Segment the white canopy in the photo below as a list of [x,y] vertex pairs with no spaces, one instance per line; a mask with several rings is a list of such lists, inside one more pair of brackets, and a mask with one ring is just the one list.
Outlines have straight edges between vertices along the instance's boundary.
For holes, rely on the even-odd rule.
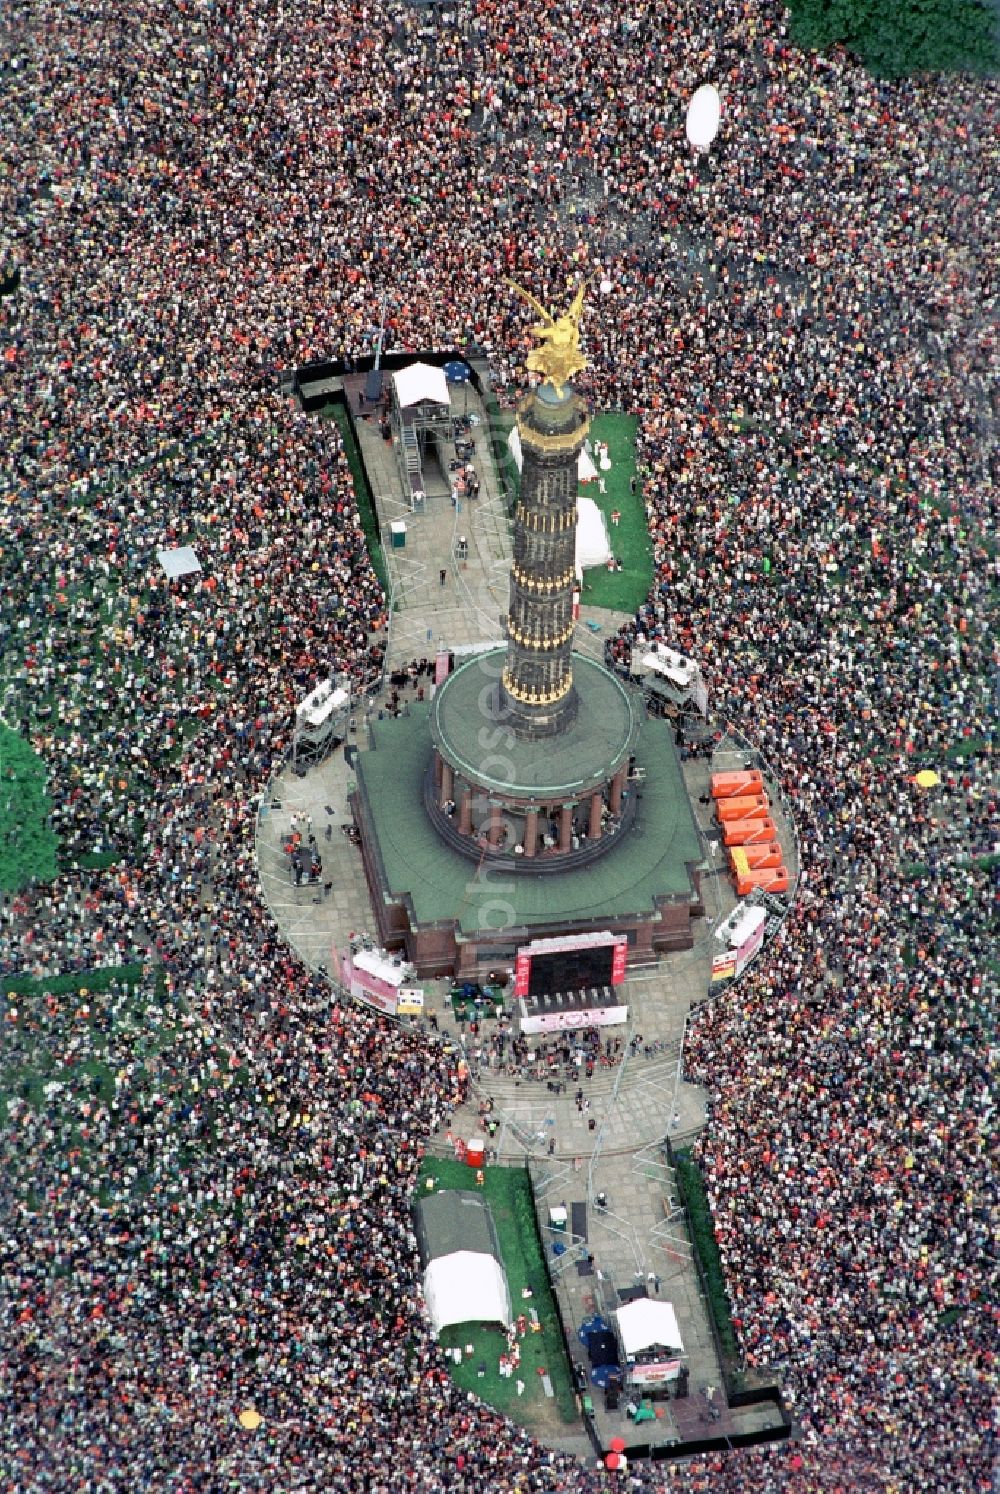
[[445,371],[422,362],[416,362],[392,374],[399,407],[407,408],[425,401],[446,406],[451,403]]
[[577,526],[575,540],[575,567],[578,577],[585,569],[606,564],[612,552],[610,546],[605,518],[595,501],[589,497],[579,496],[577,500]]
[[458,1251],[430,1260],[424,1274],[423,1289],[434,1337],[438,1337],[443,1327],[470,1322],[500,1322],[508,1328],[512,1320],[509,1292],[503,1268],[497,1260],[489,1254],[469,1251]]
[[587,483],[598,479],[598,471],[585,444],[578,456],[578,482]]
[[373,976],[391,986],[398,987],[412,980],[414,972],[412,966],[383,951],[361,949],[353,955],[354,968]]
[[171,549],[157,551],[157,559],[167,577],[173,579],[198,572],[202,569],[195,550],[188,545]]
[[674,1308],[671,1304],[663,1301],[640,1297],[618,1309],[616,1314],[623,1352],[627,1359],[636,1359],[652,1350],[664,1349],[676,1354],[684,1351]]
[[729,941],[732,946],[739,946],[754,934],[767,917],[766,909],[760,906],[743,904],[739,905],[742,909],[739,918],[732,926],[729,933]]
[[320,683],[296,708],[296,714],[300,723],[308,727],[317,728],[323,725],[334,712],[349,705],[350,696],[349,691],[342,687],[337,687],[331,679]]
[[766,921],[767,913],[763,907],[744,901],[740,901],[716,930],[716,938],[721,942],[734,947],[740,945],[753,934],[762,922]]
[[698,666],[694,661],[657,641],[651,649],[642,655],[640,662],[643,669],[663,676],[679,689],[690,686],[698,674]]

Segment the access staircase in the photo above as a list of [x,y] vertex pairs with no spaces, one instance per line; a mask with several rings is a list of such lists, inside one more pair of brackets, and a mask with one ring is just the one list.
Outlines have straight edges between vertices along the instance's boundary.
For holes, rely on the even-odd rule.
[[404,424],[402,428],[402,442],[401,447],[404,484],[405,491],[411,494],[424,489],[421,457],[419,443],[416,431],[411,425]]

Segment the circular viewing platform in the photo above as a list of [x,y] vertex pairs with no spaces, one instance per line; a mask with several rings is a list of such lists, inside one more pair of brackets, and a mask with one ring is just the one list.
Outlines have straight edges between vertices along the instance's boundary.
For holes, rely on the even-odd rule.
[[580,704],[576,715],[555,738],[520,737],[513,731],[500,683],[507,650],[499,647],[474,657],[440,685],[431,707],[430,726],[435,755],[426,798],[436,811],[431,817],[443,838],[474,856],[480,848],[532,864],[535,858],[591,860],[618,839],[628,817],[623,815],[629,764],[641,723],[642,701],[623,681],[595,661],[573,655],[573,677]]
[[476,656],[451,674],[437,690],[431,709],[430,725],[432,741],[442,759],[468,782],[508,802],[560,801],[573,794],[582,794],[608,780],[628,758],[638,733],[641,705],[623,681],[597,662],[573,654],[573,676],[580,703],[577,716],[556,740],[518,739],[508,725],[498,690],[507,651],[501,647]]

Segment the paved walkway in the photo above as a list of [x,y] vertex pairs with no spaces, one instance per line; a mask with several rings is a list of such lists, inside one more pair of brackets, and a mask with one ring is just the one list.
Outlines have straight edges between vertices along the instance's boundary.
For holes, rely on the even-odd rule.
[[[506,501],[500,491],[492,457],[487,412],[472,387],[452,385],[452,414],[469,416],[476,420],[469,433],[475,448],[474,460],[480,483],[480,497],[451,503],[448,477],[432,454],[424,463],[426,495],[423,511],[414,513],[402,496],[394,445],[382,438],[375,419],[356,421],[360,449],[373,487],[393,595],[393,613],[387,660],[390,668],[436,653],[442,647],[452,649],[492,641],[503,642],[501,618],[507,609],[511,543]],[[393,549],[389,524],[402,520],[406,525],[405,546]],[[461,539],[466,541],[467,558],[459,559]]]
[[[554,1262],[566,1324],[618,1304],[620,1292],[641,1286],[674,1304],[690,1368],[690,1400],[665,1405],[651,1440],[666,1442],[704,1432],[710,1416],[704,1390],[721,1384],[721,1373],[662,1138],[688,1142],[705,1123],[705,1093],[681,1078],[681,1050],[688,1011],[708,995],[712,955],[722,949],[713,932],[735,903],[721,853],[712,858],[710,807],[697,802],[707,791],[711,763],[700,758],[685,763],[685,776],[706,848],[705,919],[696,925],[696,947],[631,973],[624,990],[630,1016],[627,1029],[607,1029],[602,1036],[621,1037],[625,1060],[576,1077],[518,1078],[486,1065],[477,1053],[492,1024],[484,1022],[479,1039],[456,1021],[447,997],[450,981],[425,981],[426,1017],[408,1019],[465,1055],[473,1075],[470,1099],[434,1143],[441,1151],[483,1134],[482,1108],[489,1103],[496,1128],[490,1144],[499,1161],[532,1166],[543,1239],[550,1239],[547,1210],[554,1202],[585,1211],[587,1238],[559,1237],[570,1248]],[[401,515],[407,524],[405,549],[385,548],[396,600],[389,640],[387,672],[437,651],[502,640],[501,617],[506,609],[510,542],[503,500],[497,490],[485,420],[473,429],[482,497],[455,512],[443,480],[430,484],[424,513],[404,512],[392,449],[374,423],[361,425],[360,441],[376,493],[383,532]],[[375,931],[360,853],[345,834],[353,776],[341,748],[301,777],[286,768],[261,804],[257,857],[264,894],[284,934],[309,965],[335,974],[334,949],[343,950],[352,933]],[[323,859],[321,883],[295,888],[281,847],[295,811],[310,817]],[[577,626],[577,648],[601,659],[604,642],[622,619],[588,608]],[[621,1412],[604,1412],[601,1394],[594,1393],[601,1437],[632,1434]],[[748,1430],[774,1412],[724,1412],[713,1430]],[[365,739],[365,712],[385,709],[385,696],[357,704],[348,744]],[[468,560],[457,560],[458,537],[468,540]],[[568,1433],[565,1445],[584,1452],[578,1433]],[[593,1273],[579,1274],[588,1253],[593,1256]],[[470,389],[469,408],[483,413]],[[404,706],[416,686],[400,691]],[[594,1206],[603,1193],[607,1208]]]

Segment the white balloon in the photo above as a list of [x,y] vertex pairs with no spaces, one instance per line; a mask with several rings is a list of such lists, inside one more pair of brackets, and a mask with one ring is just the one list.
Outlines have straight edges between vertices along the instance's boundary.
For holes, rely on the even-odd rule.
[[600,293],[605,296],[609,294],[613,287],[610,279],[605,278],[600,281]]
[[718,132],[721,114],[721,100],[717,89],[711,84],[703,84],[695,93],[689,102],[686,119],[686,133],[689,144],[703,150],[712,144]]

